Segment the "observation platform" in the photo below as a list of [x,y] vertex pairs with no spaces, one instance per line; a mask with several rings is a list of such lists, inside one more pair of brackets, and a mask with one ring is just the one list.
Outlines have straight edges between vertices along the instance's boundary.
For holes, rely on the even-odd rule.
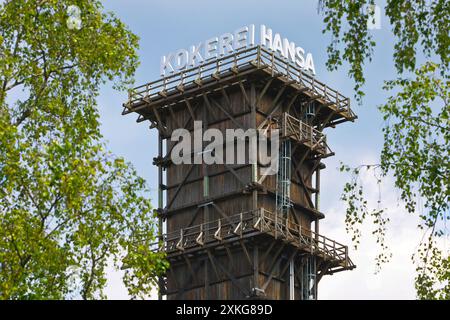
[[263,208],[255,210],[241,213],[224,218],[180,229],[179,231],[164,234],[162,242],[153,244],[154,249],[166,252],[169,259],[191,252],[197,252],[203,248],[216,247],[228,242],[238,241],[241,239],[255,237],[259,235],[268,235],[276,240],[280,240],[295,247],[300,251],[314,255],[321,260],[328,262],[329,267],[325,274],[332,274],[341,271],[354,269],[355,266],[349,257],[348,252],[348,247],[302,226],[292,221],[286,223],[286,219],[280,219],[279,216]]
[[[336,90],[319,81],[313,76],[296,65],[261,46],[242,49],[233,53],[189,69],[163,77],[159,79],[137,87],[129,91],[127,102],[123,104],[123,115],[135,112],[139,114],[137,122],[148,120],[157,121],[160,113],[169,111],[167,107],[185,107],[184,101],[200,96],[205,92],[221,91],[226,86],[235,85],[258,78],[264,77],[272,79],[272,85],[288,86],[285,94],[297,95],[302,94],[310,101],[317,101],[320,106],[317,111],[317,123],[326,123],[326,126],[333,126],[343,122],[355,120],[357,117],[350,107],[350,99],[344,96]],[[153,112],[157,109],[158,113]]]

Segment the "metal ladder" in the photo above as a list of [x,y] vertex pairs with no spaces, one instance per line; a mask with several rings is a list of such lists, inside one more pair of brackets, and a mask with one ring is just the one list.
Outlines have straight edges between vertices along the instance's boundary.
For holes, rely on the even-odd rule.
[[279,166],[277,176],[276,203],[276,210],[278,217],[278,221],[285,222],[285,227],[288,228],[287,220],[290,207],[291,208],[292,204],[290,200],[291,171],[291,143],[290,139],[286,139],[280,143]]
[[314,255],[309,255],[304,258],[304,262],[302,267],[301,288],[302,300],[316,300],[317,298],[316,270],[316,259]]

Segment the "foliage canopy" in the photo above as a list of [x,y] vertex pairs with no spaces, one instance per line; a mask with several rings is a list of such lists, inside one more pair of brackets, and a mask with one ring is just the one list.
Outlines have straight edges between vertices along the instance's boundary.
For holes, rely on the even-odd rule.
[[[103,297],[102,290],[106,285],[105,269],[109,262],[125,270],[124,281],[133,297],[147,294],[166,265],[162,256],[151,251],[150,243],[154,241],[155,221],[144,180],[140,178],[130,164],[108,152],[102,139],[96,100],[101,85],[112,82],[115,88],[124,89],[130,84],[138,62],[137,55],[138,39],[113,13],[104,13],[100,1],[14,0],[0,3],[0,297],[4,299],[27,299],[81,297],[85,299]],[[77,5],[81,13],[81,28],[70,28],[68,9],[70,5]]]
[[[390,258],[384,239],[389,220],[383,213],[382,209],[370,209],[359,177],[361,170],[374,170],[379,184],[386,175],[392,175],[408,212],[419,215],[421,220],[420,228],[424,231],[425,239],[413,257],[417,264],[416,288],[418,297],[426,299],[448,299],[450,294],[449,250],[438,245],[440,238],[448,235],[444,223],[449,220],[450,180],[450,144],[449,100],[450,24],[450,2],[445,0],[422,0],[402,1],[386,0],[384,10],[395,41],[393,57],[395,67],[399,75],[397,79],[386,79],[384,89],[391,95],[379,108],[384,120],[384,145],[380,153],[380,163],[353,167],[342,165],[341,170],[351,173],[352,179],[345,185],[342,198],[348,205],[346,217],[347,230],[352,231],[356,245],[360,235],[358,226],[370,216],[377,227],[374,232],[382,249],[376,261],[379,267]],[[349,76],[355,80],[355,90],[358,101],[362,104],[363,86],[365,82],[364,65],[371,60],[375,43],[371,33],[366,26],[369,19],[375,19],[372,8],[375,0],[319,0],[319,10],[324,16],[325,32],[331,33],[333,39],[328,47],[329,58],[327,64],[330,70],[336,69],[346,61],[349,65]],[[424,203],[424,211],[418,205],[418,198]]]

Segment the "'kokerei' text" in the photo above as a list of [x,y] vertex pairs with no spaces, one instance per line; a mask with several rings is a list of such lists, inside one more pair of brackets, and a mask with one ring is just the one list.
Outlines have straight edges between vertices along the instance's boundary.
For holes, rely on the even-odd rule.
[[[178,72],[188,68],[197,66],[209,61],[215,59],[243,48],[255,46],[256,42],[255,35],[255,27],[253,24],[238,29],[232,33],[225,33],[218,37],[214,37],[207,40],[196,45],[192,45],[187,49],[180,49],[175,52],[167,54],[161,58],[160,72],[162,76]],[[299,67],[315,76],[315,69],[312,54],[307,52],[301,47],[290,41],[286,38],[281,38],[280,33],[274,33],[273,30],[261,24],[259,35],[259,45],[271,50],[294,63]]]

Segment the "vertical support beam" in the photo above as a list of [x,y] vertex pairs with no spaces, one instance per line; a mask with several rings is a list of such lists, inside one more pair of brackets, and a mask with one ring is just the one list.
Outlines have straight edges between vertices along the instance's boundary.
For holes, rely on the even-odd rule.
[[[256,90],[254,84],[252,84],[250,89],[251,111],[251,128],[257,128],[256,119],[256,110],[257,106],[256,99]],[[258,180],[258,169],[257,160],[256,163],[252,164],[252,183],[256,183]],[[255,210],[257,209],[258,193],[257,189],[252,190],[252,209]],[[253,150],[251,151],[255,154],[257,154],[257,150]],[[257,138],[257,140],[257,145],[259,142]],[[256,148],[257,149],[257,146],[255,146]]]
[[[215,268],[212,263],[209,259],[204,259],[205,273],[205,299],[207,300],[211,299],[210,294],[210,269]],[[208,199],[209,195],[209,182],[208,169],[203,160],[202,162],[201,167],[203,177],[203,181],[202,185],[203,189],[203,197]],[[206,108],[208,107],[204,105],[201,119],[202,119],[203,123],[203,127],[202,129],[204,133],[207,129],[208,125],[207,120],[207,113]],[[210,217],[209,206],[203,206],[203,223],[205,224],[210,221]],[[205,229],[205,238],[209,238],[209,231]],[[202,142],[202,152],[205,146],[205,142]],[[210,253],[208,250],[208,256]],[[211,265],[211,268],[208,266]]]
[[210,298],[210,291],[209,276],[208,263],[208,259],[204,259],[205,284],[205,300],[209,300]]
[[[320,170],[321,172],[320,165],[317,168],[316,173],[316,177],[315,186],[316,190],[315,197],[315,206],[316,210],[320,211]],[[320,233],[319,224],[319,220],[320,219],[316,218],[315,225],[315,239],[317,244],[319,240],[319,231]],[[314,259],[316,264],[315,269],[316,275],[315,280],[316,282],[314,286],[315,294],[315,299],[317,300],[318,295],[318,291],[317,270],[317,259]]]
[[292,257],[289,262],[289,300],[295,300],[295,277],[294,262],[294,258]]
[[259,251],[258,246],[255,242],[255,244],[253,247],[253,286],[255,289],[259,289]]
[[[208,199],[209,195],[209,182],[208,169],[203,160],[201,166],[201,167],[203,178],[203,197]],[[208,128],[207,117],[207,111],[206,106],[204,106],[202,114],[203,128],[202,127],[204,133]],[[206,223],[210,221],[209,206],[204,206],[203,208],[204,212],[203,219],[203,223]],[[203,140],[202,145],[202,151],[203,151],[205,147],[205,143]],[[205,233],[205,234],[206,239],[209,235]]]
[[[315,199],[315,209],[319,211],[320,209],[320,170],[321,170],[319,165],[317,169],[316,168],[315,190],[316,188]],[[319,228],[319,219],[317,218],[316,217],[315,226],[316,240],[318,240]]]
[[[163,182],[163,167],[158,165],[158,208],[160,213],[163,208],[164,204],[163,203],[163,190],[162,186]],[[163,221],[161,216],[159,214],[158,219],[158,238],[159,242],[163,242]],[[158,137],[158,157],[161,158],[163,153],[163,141],[161,132],[159,130]],[[159,276],[158,281],[158,300],[162,300],[162,294],[163,278]]]

